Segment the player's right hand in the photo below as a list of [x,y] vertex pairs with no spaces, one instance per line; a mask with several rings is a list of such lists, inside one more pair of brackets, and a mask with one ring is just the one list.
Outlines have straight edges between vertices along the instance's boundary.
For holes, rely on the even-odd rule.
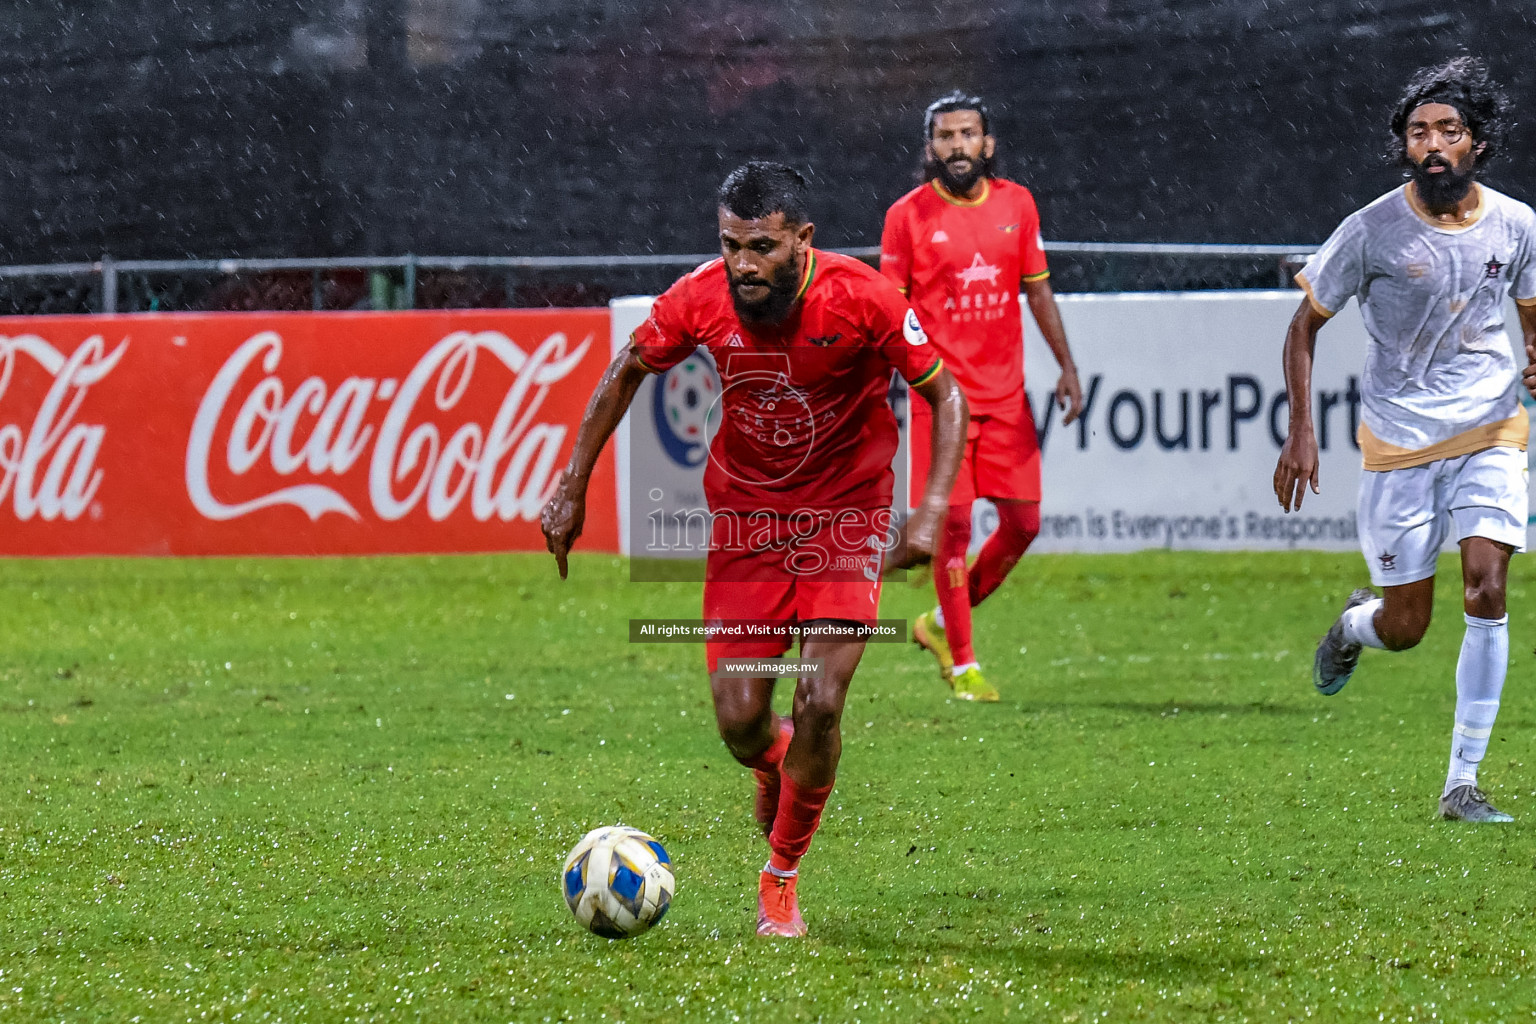
[[567,473],[562,473],[557,490],[541,512],[541,529],[545,537],[547,549],[554,554],[561,579],[566,579],[568,574],[567,555],[582,531],[585,514],[585,481],[576,481]]
[[947,507],[947,503],[936,504],[925,499],[900,526],[896,541],[888,553],[884,569],[888,571],[910,568],[930,562],[936,549],[938,536]]
[[1278,460],[1274,476],[1275,493],[1284,512],[1301,509],[1305,492],[1309,484],[1314,493],[1320,493],[1319,482],[1318,450],[1315,438],[1309,432],[1303,435],[1292,433],[1285,442]]

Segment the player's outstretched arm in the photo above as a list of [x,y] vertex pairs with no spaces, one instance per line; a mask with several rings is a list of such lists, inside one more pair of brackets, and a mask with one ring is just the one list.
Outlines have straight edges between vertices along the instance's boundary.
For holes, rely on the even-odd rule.
[[1521,304],[1518,309],[1528,364],[1523,372],[1523,382],[1528,392],[1536,399],[1536,304],[1527,305]]
[[969,409],[959,384],[947,369],[941,368],[934,378],[913,388],[932,408],[931,459],[922,499],[908,520],[893,561],[886,568],[906,568],[932,560],[940,526],[948,509],[949,499],[960,465],[969,417]]
[[1316,309],[1309,298],[1304,298],[1289,326],[1283,352],[1283,362],[1289,411],[1289,431],[1278,460],[1274,476],[1275,492],[1283,511],[1300,510],[1307,487],[1319,494],[1318,449],[1312,422],[1311,405],[1312,368],[1317,333],[1328,318]]
[[587,486],[598,456],[623,417],[648,371],[641,365],[632,351],[626,351],[616,358],[605,371],[590,399],[581,421],[572,454],[553,495],[542,511],[541,526],[548,550],[555,556],[560,577],[564,580],[568,575],[567,555],[583,529]]
[[1061,369],[1061,375],[1056,386],[1054,397],[1058,408],[1065,410],[1063,425],[1071,425],[1083,411],[1083,398],[1077,369],[1068,344],[1053,292],[1047,279],[1022,282],[1027,303],[1035,320]]

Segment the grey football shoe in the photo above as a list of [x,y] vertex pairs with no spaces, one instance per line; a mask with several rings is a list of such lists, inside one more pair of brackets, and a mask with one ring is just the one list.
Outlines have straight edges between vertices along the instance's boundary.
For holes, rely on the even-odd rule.
[[[1336,620],[1318,646],[1314,661],[1313,680],[1316,690],[1323,695],[1333,695],[1343,688],[1350,678],[1357,665],[1361,649],[1361,644],[1345,642],[1341,612],[1340,618]],[[1344,611],[1375,599],[1377,595],[1371,589],[1362,588],[1354,590],[1345,603]]]
[[1475,785],[1465,784],[1456,787],[1441,797],[1439,803],[1440,818],[1478,823],[1508,823],[1514,820],[1511,815],[1500,811],[1490,805],[1484,793]]

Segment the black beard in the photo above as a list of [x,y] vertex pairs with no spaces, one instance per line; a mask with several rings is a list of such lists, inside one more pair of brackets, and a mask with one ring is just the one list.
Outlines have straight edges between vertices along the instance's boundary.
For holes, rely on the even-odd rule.
[[1411,164],[1410,175],[1419,198],[1424,205],[1432,209],[1446,209],[1455,207],[1468,195],[1475,178],[1475,167],[1468,170],[1464,175],[1458,174],[1448,161],[1438,165],[1445,168],[1441,172],[1430,174],[1423,164]]
[[736,290],[737,279],[727,271],[730,294],[737,315],[742,322],[772,325],[782,322],[795,302],[800,284],[800,270],[790,261],[781,266],[767,283],[769,288],[769,294],[756,302],[747,302],[740,298]]
[[969,171],[962,175],[955,174],[947,161],[936,161],[934,169],[937,177],[943,187],[953,195],[965,195],[989,172],[990,162],[985,156],[971,162]]

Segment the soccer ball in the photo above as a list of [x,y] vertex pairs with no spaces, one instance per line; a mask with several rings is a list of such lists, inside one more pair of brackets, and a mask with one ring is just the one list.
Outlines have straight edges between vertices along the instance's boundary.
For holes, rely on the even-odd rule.
[[581,839],[567,857],[562,872],[562,886],[567,904],[580,923],[595,934],[612,940],[640,935],[660,920],[668,909],[676,887],[670,859],[660,842],[640,830],[624,826],[608,826],[595,829]]

